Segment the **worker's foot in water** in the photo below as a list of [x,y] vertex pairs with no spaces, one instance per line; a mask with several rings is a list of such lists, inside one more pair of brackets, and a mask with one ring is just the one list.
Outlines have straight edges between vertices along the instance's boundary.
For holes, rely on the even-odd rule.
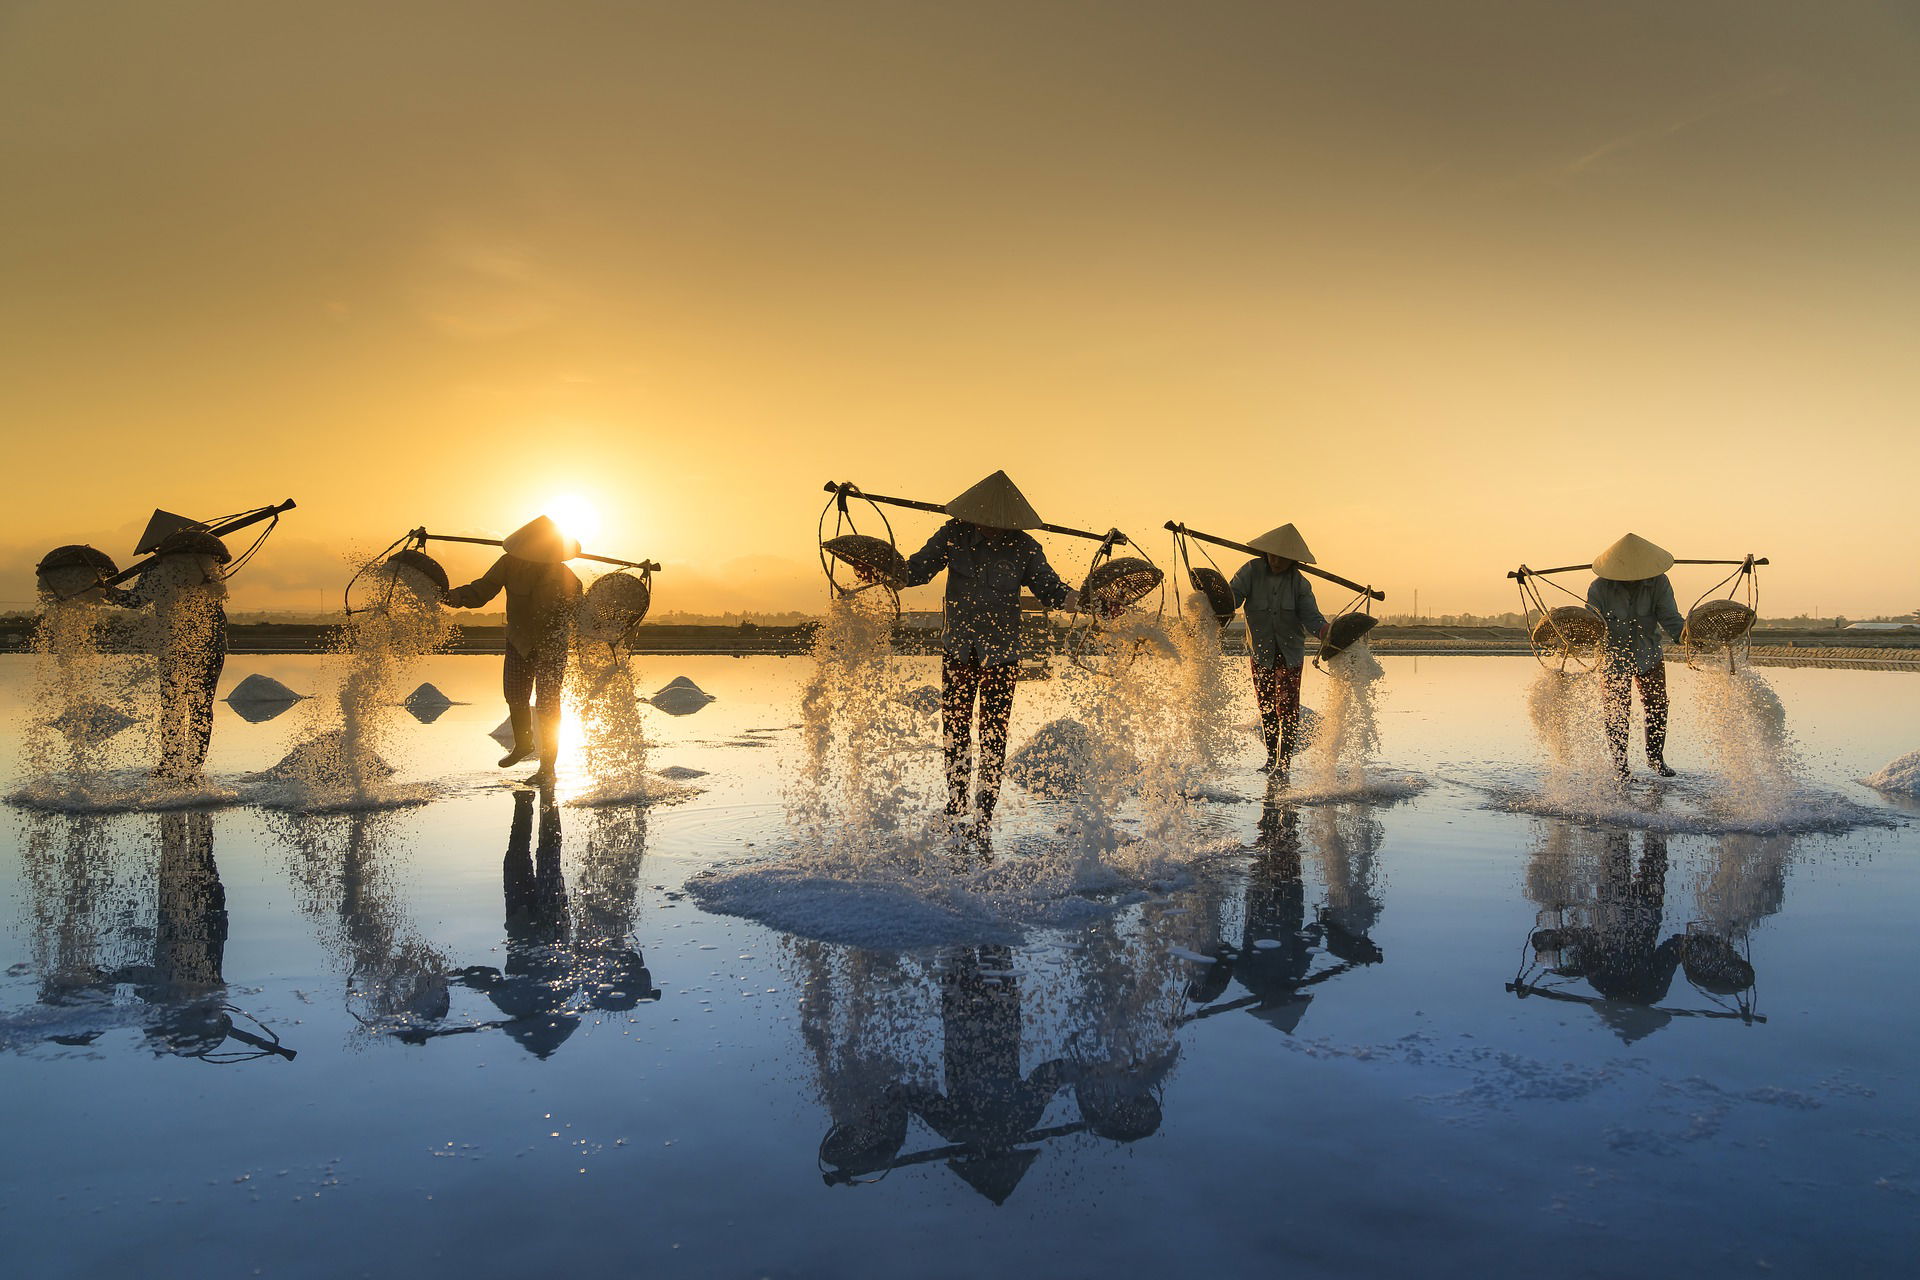
[[537,770],[524,780],[527,785],[545,788],[553,785],[556,777],[555,762],[543,760]]
[[1669,778],[1677,776],[1676,771],[1669,766],[1661,756],[1649,755],[1648,760],[1649,768],[1660,777]]
[[513,745],[497,764],[501,768],[508,768],[532,757],[537,751],[531,708],[509,707],[509,718],[514,740]]

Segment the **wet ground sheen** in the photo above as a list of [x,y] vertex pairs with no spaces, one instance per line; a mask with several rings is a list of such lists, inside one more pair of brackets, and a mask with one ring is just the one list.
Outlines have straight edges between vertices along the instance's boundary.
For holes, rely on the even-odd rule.
[[[689,879],[779,850],[803,659],[641,658],[643,691],[685,674],[717,698],[684,716],[647,709],[655,768],[687,776],[696,793],[674,805],[624,806],[541,804],[493,771],[498,667],[488,658],[447,656],[420,671],[462,704],[400,732],[399,776],[433,784],[432,802],[373,813],[298,814],[247,807],[79,815],[8,808],[0,867],[0,1233],[9,1275],[873,1275],[1907,1275],[1920,1237],[1920,1007],[1913,998],[1920,855],[1914,810],[1854,782],[1919,744],[1920,675],[1850,670],[1770,670],[1811,783],[1864,823],[1792,834],[1535,816],[1506,806],[1540,769],[1526,714],[1527,658],[1386,658],[1382,762],[1428,785],[1392,803],[1291,804],[1243,759],[1200,808],[1209,851],[1177,878],[895,951],[866,950],[701,910]],[[253,723],[221,706],[210,770],[221,780],[277,761],[303,732],[302,711]],[[1688,672],[1676,669],[1672,791],[1637,782],[1630,809],[1694,804],[1713,790],[1689,769]],[[19,785],[30,666],[0,657],[1,786]],[[313,693],[319,658],[234,657],[221,692],[257,671]],[[1009,792],[1002,856],[1049,831],[1055,812]],[[1013,744],[1055,715],[1046,685],[1022,685]]]

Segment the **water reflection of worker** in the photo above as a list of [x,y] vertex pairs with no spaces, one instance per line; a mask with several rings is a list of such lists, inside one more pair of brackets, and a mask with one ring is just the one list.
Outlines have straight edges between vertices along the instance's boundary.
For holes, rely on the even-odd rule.
[[[551,1057],[581,1025],[580,1004],[600,1010],[625,1010],[659,995],[639,955],[621,941],[589,936],[583,944],[574,937],[561,861],[562,833],[560,811],[549,794],[539,797],[537,839],[535,843],[535,793],[516,792],[503,873],[507,959],[502,969],[474,965],[454,975],[454,981],[484,993],[508,1019],[498,1025],[519,1044],[540,1059]],[[583,987],[588,992],[584,1003],[577,998]]]
[[216,689],[227,654],[225,601],[228,593],[222,568],[232,559],[225,545],[215,535],[195,530],[179,530],[162,539],[134,589],[108,592],[109,600],[126,607],[151,608],[158,683],[160,760],[155,775],[173,781],[188,781],[198,777],[209,747]]
[[1266,751],[1264,769],[1284,773],[1297,744],[1306,636],[1325,636],[1328,623],[1318,608],[1312,589],[1297,566],[1316,561],[1296,528],[1289,523],[1256,538],[1249,545],[1263,554],[1237,570],[1230,584],[1234,604],[1245,609],[1253,679]]
[[1024,586],[1050,608],[1074,608],[1077,595],[1057,577],[1038,542],[1026,530],[1041,527],[1041,519],[1003,470],[996,472],[945,505],[951,518],[908,560],[906,586],[923,585],[946,569],[941,705],[948,798],[947,814],[966,814],[973,775],[973,729],[978,706],[979,776],[975,801],[982,831],[990,823],[1000,787],[1019,656],[1020,592]]
[[[507,639],[502,682],[515,744],[499,762],[504,769],[540,752],[540,766],[530,781],[551,782],[557,757],[572,608],[583,592],[580,581],[564,562],[581,554],[579,545],[543,514],[505,538],[504,553],[479,580],[448,590],[445,601],[455,608],[481,608],[506,591]],[[536,736],[534,720],[536,696],[540,728]]]
[[1675,559],[1663,549],[1630,533],[1596,556],[1592,566],[1596,576],[1587,593],[1588,604],[1603,618],[1605,629],[1601,667],[1606,732],[1616,769],[1623,780],[1631,775],[1627,761],[1633,684],[1638,684],[1645,718],[1645,748],[1649,767],[1664,778],[1675,774],[1663,759],[1669,704],[1660,631],[1679,641],[1684,626],[1667,573]]
[[1584,978],[1605,1000],[1596,1008],[1623,1041],[1634,1041],[1665,1025],[1670,1016],[1653,1007],[1666,997],[1684,955],[1685,939],[1678,934],[1661,939],[1668,854],[1666,835],[1647,831],[1637,868],[1628,832],[1614,831],[1605,833],[1594,898],[1573,923],[1536,930],[1531,940],[1535,950],[1557,975]]

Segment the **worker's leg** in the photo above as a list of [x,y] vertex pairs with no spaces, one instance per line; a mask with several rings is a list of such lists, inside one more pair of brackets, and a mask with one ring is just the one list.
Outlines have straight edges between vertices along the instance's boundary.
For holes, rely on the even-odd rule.
[[1012,664],[982,667],[979,685],[979,740],[980,772],[977,803],[982,822],[991,820],[1000,788],[1007,746],[1008,727],[1015,693],[1017,667]]
[[499,763],[499,767],[508,767],[532,756],[536,750],[531,705],[535,682],[535,670],[532,662],[509,643],[507,647],[503,667],[503,693],[507,706],[514,742]]
[[1674,771],[1667,766],[1664,760],[1664,749],[1667,732],[1669,702],[1664,663],[1657,661],[1648,671],[1637,673],[1636,680],[1640,689],[1645,721],[1645,743],[1648,762],[1661,776],[1674,776]]
[[554,777],[561,731],[568,652],[565,642],[551,642],[540,649],[531,661],[536,699],[533,711],[537,721],[540,767],[532,780],[550,783]]
[[1282,762],[1288,761],[1298,748],[1297,737],[1300,715],[1301,687],[1305,667],[1287,667],[1283,665],[1274,669],[1274,694],[1280,731],[1279,758]]
[[1256,661],[1252,666],[1252,681],[1259,713],[1266,753],[1265,768],[1270,769],[1277,763],[1281,720],[1278,691],[1276,686],[1277,668],[1263,668]]
[[1616,771],[1624,781],[1629,775],[1627,755],[1630,727],[1632,677],[1628,666],[1603,660],[1601,668],[1604,728]]
[[981,680],[981,667],[977,664],[943,658],[941,715],[948,796],[947,814],[962,815],[967,809],[972,771],[972,731],[976,696]]

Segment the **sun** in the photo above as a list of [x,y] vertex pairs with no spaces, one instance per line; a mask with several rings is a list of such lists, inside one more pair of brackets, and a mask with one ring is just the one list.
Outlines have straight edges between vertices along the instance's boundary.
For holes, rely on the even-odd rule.
[[569,493],[556,496],[548,500],[543,510],[566,534],[583,543],[590,543],[600,532],[602,523],[598,509],[591,500],[577,493]]

